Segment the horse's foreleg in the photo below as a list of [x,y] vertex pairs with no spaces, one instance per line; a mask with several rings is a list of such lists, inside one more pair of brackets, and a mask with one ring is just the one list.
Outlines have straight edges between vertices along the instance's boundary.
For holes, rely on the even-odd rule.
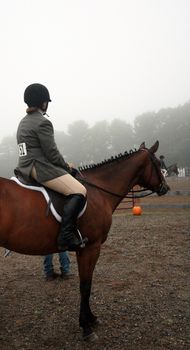
[[79,323],[83,330],[83,334],[84,338],[95,339],[97,337],[93,331],[93,327],[97,322],[97,317],[92,313],[89,302],[91,291],[92,279],[94,268],[98,259],[100,252],[100,246],[96,247],[89,247],[81,252],[77,255],[79,272],[80,280],[80,287],[81,299],[80,308]]

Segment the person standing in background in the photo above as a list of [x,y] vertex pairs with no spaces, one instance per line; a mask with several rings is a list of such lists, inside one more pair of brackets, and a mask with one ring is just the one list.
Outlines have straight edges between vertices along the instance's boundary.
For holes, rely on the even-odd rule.
[[53,262],[54,254],[50,254],[43,257],[43,269],[45,276],[46,281],[52,281],[59,277],[62,279],[68,279],[71,277],[70,268],[70,260],[69,255],[67,251],[62,252],[58,253],[59,255],[60,270],[60,274],[59,274],[54,271],[54,267]]

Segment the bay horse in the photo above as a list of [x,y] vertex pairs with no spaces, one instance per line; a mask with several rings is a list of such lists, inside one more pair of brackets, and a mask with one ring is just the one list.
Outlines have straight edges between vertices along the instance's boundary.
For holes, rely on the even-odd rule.
[[175,163],[167,167],[167,175],[165,176],[168,176],[177,175],[178,177],[179,173],[177,165],[177,163]]
[[[155,192],[159,195],[164,195],[169,189],[169,188],[161,172],[159,161],[155,155],[159,145],[158,140],[150,149],[145,147],[145,143],[141,143],[140,149],[116,156],[99,164],[91,165],[81,169],[81,180],[87,188],[88,198],[88,202],[86,211],[78,221],[78,227],[83,236],[88,237],[88,242],[85,248],[79,249],[76,253],[80,282],[80,290],[81,298],[80,303],[79,324],[83,331],[83,335],[84,339],[92,341],[98,338],[94,331],[94,326],[98,324],[98,320],[91,310],[89,301],[91,292],[92,278],[94,269],[99,256],[102,243],[106,241],[112,220],[112,215],[120,202],[135,185],[140,185],[140,186]],[[45,215],[47,205],[41,193],[24,188],[20,186],[13,181],[5,178],[0,178],[0,246],[15,252],[32,255],[45,255],[58,252],[56,241],[59,229],[59,224],[51,214]]]

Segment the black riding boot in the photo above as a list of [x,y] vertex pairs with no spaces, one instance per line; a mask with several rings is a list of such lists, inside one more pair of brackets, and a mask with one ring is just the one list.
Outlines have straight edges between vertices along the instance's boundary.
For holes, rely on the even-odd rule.
[[62,217],[61,229],[60,230],[57,241],[59,250],[65,250],[74,251],[82,244],[81,239],[79,239],[76,235],[77,228],[76,223],[77,225],[77,219],[78,215],[82,209],[83,209],[86,202],[86,198],[81,194],[73,194],[68,196],[65,204],[64,205],[64,211]]

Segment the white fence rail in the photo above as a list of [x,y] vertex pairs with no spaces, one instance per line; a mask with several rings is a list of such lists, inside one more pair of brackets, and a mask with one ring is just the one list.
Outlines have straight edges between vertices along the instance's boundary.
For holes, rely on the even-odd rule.
[[179,173],[178,177],[183,177],[190,176],[190,168],[189,167],[186,167],[182,168],[178,168]]

